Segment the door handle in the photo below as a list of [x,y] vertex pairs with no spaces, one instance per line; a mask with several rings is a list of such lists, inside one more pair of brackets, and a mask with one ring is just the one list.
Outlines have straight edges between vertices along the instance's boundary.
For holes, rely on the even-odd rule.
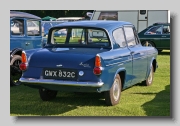
[[163,36],[161,37],[165,37],[167,36]]

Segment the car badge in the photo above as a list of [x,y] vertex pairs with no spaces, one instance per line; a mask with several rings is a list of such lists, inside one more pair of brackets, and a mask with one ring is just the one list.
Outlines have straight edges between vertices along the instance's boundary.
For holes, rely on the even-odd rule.
[[83,62],[82,62],[78,65],[85,67],[90,67],[89,64],[83,64]]
[[62,67],[64,65],[61,64],[59,64],[55,66],[59,67]]

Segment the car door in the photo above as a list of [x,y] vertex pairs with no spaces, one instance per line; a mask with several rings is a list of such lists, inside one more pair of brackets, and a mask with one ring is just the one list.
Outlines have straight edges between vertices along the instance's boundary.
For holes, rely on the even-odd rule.
[[25,27],[26,31],[25,29],[26,33],[26,37],[24,39],[24,45],[26,50],[31,49],[37,48],[41,48],[42,37],[41,34],[41,28],[40,30],[41,26],[40,28],[41,25],[39,20],[28,19],[27,18]]
[[127,45],[124,33],[123,27],[122,27],[115,29],[113,32],[113,37],[119,47],[116,47],[116,49],[113,49],[115,50],[110,52],[117,52],[111,55],[113,55],[113,60],[110,60],[114,62],[112,63],[119,63],[117,69],[119,69],[119,67],[123,68],[123,66],[126,70],[125,84],[123,88],[125,88],[131,86],[132,80],[134,76],[133,77],[132,56],[130,53],[130,51],[127,47]]
[[132,59],[133,75],[134,76],[132,80],[132,85],[142,81],[145,79],[147,70],[147,56],[145,48],[141,46],[141,45],[136,32],[134,28],[135,27],[130,26],[126,26],[125,25],[124,30],[126,37],[127,44],[130,51],[133,59]]

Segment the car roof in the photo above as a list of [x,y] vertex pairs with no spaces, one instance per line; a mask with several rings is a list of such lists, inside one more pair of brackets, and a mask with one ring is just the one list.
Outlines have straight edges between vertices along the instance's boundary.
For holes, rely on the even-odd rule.
[[32,14],[27,13],[23,12],[15,11],[10,11],[10,18],[16,17],[27,18],[40,19],[41,19],[41,18]]
[[162,22],[158,22],[156,23],[152,24],[154,25],[170,25],[170,23]]
[[102,20],[96,20],[98,21],[92,20],[94,21],[89,20],[87,21],[81,21],[65,22],[60,24],[54,27],[60,27],[58,26],[63,27],[63,26],[66,27],[70,27],[70,26],[74,27],[78,26],[79,27],[92,27],[101,28],[109,30],[115,28],[125,25],[133,25],[132,23],[123,21],[118,21]]

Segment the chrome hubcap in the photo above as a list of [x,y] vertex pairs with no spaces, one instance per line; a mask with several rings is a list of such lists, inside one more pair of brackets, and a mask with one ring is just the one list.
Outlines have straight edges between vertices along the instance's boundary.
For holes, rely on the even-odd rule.
[[115,79],[113,86],[113,97],[115,101],[118,101],[120,94],[119,80],[117,79]]
[[[148,47],[152,47],[153,46],[149,43],[148,42]],[[146,42],[145,44],[142,46],[146,46]]]

